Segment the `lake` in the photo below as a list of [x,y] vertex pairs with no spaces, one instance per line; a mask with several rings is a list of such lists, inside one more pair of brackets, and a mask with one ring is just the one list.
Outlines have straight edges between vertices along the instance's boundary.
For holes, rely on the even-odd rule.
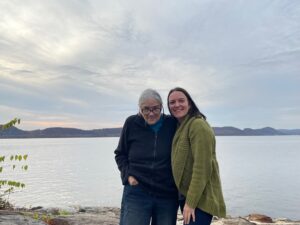
[[[60,139],[0,139],[0,155],[23,154],[29,154],[26,163],[29,167],[28,171],[24,172],[18,167],[13,171],[6,167],[0,175],[0,179],[14,179],[26,183],[26,188],[10,195],[9,200],[17,206],[34,207],[32,206],[59,207],[64,208],[77,205],[86,206],[120,206],[122,186],[117,167],[114,160],[114,151],[118,142],[118,138],[64,138]],[[217,156],[219,163],[224,194],[228,215],[235,216],[243,216],[253,213],[261,213],[275,218],[282,217],[300,220],[300,136],[225,136],[217,136]]]

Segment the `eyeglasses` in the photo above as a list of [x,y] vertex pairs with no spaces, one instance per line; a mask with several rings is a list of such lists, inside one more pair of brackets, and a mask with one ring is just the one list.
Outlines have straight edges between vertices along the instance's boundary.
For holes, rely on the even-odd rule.
[[152,107],[145,107],[141,109],[141,112],[145,115],[151,114],[149,113],[151,112],[155,114],[159,114],[161,111],[161,107],[159,106],[156,106]]

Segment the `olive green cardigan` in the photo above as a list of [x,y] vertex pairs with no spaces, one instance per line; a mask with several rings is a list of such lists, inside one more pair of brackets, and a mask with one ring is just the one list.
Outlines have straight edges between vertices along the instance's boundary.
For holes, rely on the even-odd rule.
[[215,136],[213,131],[209,124],[203,118],[186,116],[178,128],[174,137],[172,147],[172,169],[175,182],[180,193],[186,197],[186,203],[193,208],[198,208],[212,215],[220,217],[226,217],[226,208],[222,192],[218,163],[216,158],[215,145]]

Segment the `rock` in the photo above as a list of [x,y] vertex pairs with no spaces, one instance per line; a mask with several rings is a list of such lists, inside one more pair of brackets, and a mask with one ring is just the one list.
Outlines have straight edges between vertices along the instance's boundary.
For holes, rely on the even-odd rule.
[[57,215],[61,214],[60,213],[60,212],[59,208],[50,208],[46,211],[50,214]]
[[0,225],[46,225],[46,223],[42,221],[34,219],[30,217],[18,214],[12,214],[14,213],[5,214],[7,215],[1,213],[0,216]]
[[251,214],[246,218],[250,221],[265,223],[273,223],[273,222],[272,218],[269,217],[265,215],[259,214]]
[[44,207],[40,206],[36,206],[38,207],[33,207],[29,210],[33,210],[33,211],[42,209]]
[[273,222],[278,223],[291,222],[293,222],[289,219],[285,218],[278,218],[274,220],[273,221]]
[[86,211],[85,209],[81,208],[80,208],[78,212],[83,213],[87,212]]
[[48,222],[49,225],[70,225],[70,224],[67,220],[58,218],[53,218],[55,219],[50,219]]
[[223,218],[212,222],[212,225],[255,225],[255,223],[250,222],[247,220],[243,218],[229,218],[223,219]]

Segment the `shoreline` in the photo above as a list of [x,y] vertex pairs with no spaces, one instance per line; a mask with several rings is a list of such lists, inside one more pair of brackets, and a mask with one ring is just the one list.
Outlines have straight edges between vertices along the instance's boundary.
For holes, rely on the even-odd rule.
[[[68,210],[57,208],[45,208],[41,207],[12,209],[10,210],[0,210],[0,225],[4,225],[8,224],[13,225],[22,225],[24,224],[33,225],[97,225],[101,224],[108,225],[118,225],[119,223],[120,209],[116,207],[86,207],[74,206],[73,210]],[[266,215],[256,214],[249,214],[251,215],[234,217],[228,216],[225,218],[214,218],[211,225],[271,225],[275,225],[279,224],[284,225],[300,225],[300,220],[296,221],[285,218],[271,218]],[[183,224],[181,213],[178,213],[177,225]]]

